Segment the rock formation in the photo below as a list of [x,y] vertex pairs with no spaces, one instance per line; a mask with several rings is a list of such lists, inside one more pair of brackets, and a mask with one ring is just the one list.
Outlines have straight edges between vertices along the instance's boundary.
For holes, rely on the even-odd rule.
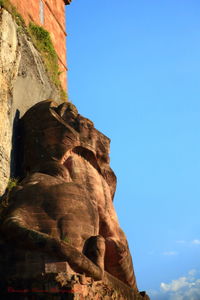
[[22,133],[22,170],[24,178],[10,194],[7,208],[3,212],[0,227],[0,231],[6,245],[6,251],[7,263],[12,255],[16,259],[6,272],[7,277],[17,276],[26,277],[41,274],[41,266],[47,263],[60,262],[68,262],[72,270],[80,274],[84,274],[96,280],[102,280],[104,276],[104,271],[131,288],[135,295],[139,295],[137,287],[130,253],[125,235],[119,226],[113,202],[116,185],[116,177],[109,165],[109,146],[110,140],[96,129],[91,121],[78,114],[75,106],[70,103],[64,103],[58,106],[54,101],[47,100],[37,104],[27,111],[21,121]]
[[[74,299],[95,300],[111,299],[120,300],[149,299],[145,292],[138,292],[130,253],[125,235],[119,226],[113,202],[116,185],[116,177],[109,165],[109,148],[110,140],[96,129],[91,121],[78,114],[76,108],[70,103],[60,103],[60,92],[50,78],[45,68],[42,57],[33,44],[27,31],[16,23],[16,19],[6,9],[0,8],[0,166],[0,294],[2,299]],[[5,192],[10,177],[17,175],[20,179],[18,185],[11,191]],[[51,289],[58,291],[57,296],[53,295]],[[52,97],[56,102],[49,100],[39,102]]]
[[50,79],[47,73],[41,56],[32,43],[30,36],[17,25],[12,15],[7,10],[0,8],[0,166],[0,198],[4,193],[9,180],[10,176],[14,176],[13,172],[14,166],[13,154],[14,150],[14,138],[16,135],[16,129],[19,117],[23,115],[30,107],[39,101],[52,97],[57,101],[60,101],[59,91]]

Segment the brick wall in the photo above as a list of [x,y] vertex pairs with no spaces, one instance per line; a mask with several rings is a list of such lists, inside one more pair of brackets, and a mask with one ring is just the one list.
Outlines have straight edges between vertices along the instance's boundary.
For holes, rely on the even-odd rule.
[[10,0],[13,5],[17,8],[18,12],[22,15],[25,20],[27,24],[32,21],[39,25],[43,27],[50,32],[53,43],[59,59],[59,67],[61,72],[60,78],[63,88],[66,89],[66,78],[67,74],[66,73],[67,69],[66,54],[66,43],[65,20],[65,4],[69,4],[71,1],[57,0]]

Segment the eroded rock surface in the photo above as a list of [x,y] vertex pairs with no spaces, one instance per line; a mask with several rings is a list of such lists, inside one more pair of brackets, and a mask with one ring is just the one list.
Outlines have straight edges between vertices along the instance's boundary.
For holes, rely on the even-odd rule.
[[16,77],[19,64],[20,56],[18,47],[17,30],[17,25],[13,22],[12,17],[7,11],[0,11],[0,167],[0,196],[2,195],[7,185],[8,179],[10,175],[10,156],[12,144],[12,124],[11,120],[12,100],[12,86],[13,82]]
[[14,141],[17,137],[16,128],[18,123],[18,119],[33,105],[38,102],[51,97],[57,101],[60,101],[60,94],[58,90],[52,82],[49,77],[44,66],[41,56],[33,45],[28,35],[18,27],[11,14],[4,9],[0,8],[0,167],[0,198],[4,193],[10,177],[15,176],[11,171],[15,169],[14,153],[15,149]]
[[15,245],[16,249],[15,254],[16,260],[12,272],[17,273],[15,266],[20,265],[19,270],[25,269],[25,265],[30,267],[30,262],[59,261],[68,261],[70,265],[76,272],[83,273],[97,280],[102,279],[104,270],[133,288],[136,293],[138,292],[131,257],[126,238],[119,225],[113,203],[113,199],[116,186],[116,177],[109,165],[109,148],[110,140],[96,129],[91,121],[78,114],[76,108],[70,103],[65,103],[58,106],[52,101],[47,100],[39,103],[32,107],[22,118],[23,138],[23,162],[24,180],[15,188],[10,196],[8,208],[4,211],[3,220],[1,226],[1,232],[5,240],[11,245]]

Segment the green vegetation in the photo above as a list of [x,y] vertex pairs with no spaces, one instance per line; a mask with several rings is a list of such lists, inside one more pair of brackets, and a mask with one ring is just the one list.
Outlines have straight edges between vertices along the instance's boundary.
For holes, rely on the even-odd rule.
[[0,0],[0,6],[3,7],[4,5],[4,0]]
[[70,244],[70,239],[69,238],[65,236],[62,240],[65,242]]
[[68,97],[68,95],[64,89],[63,90],[62,86],[60,86],[60,97],[62,101],[67,102],[65,101],[70,101]]
[[11,4],[9,0],[0,0],[0,6],[6,9],[12,15],[16,22],[18,26],[17,32],[20,33],[24,32],[30,36],[34,45],[40,53],[42,57],[48,74],[52,81],[60,91],[60,96],[61,100],[66,101],[68,100],[67,94],[63,89],[60,81],[59,76],[62,72],[59,71],[58,59],[57,54],[54,48],[49,32],[44,29],[44,28],[33,23],[29,24],[28,29],[23,18],[17,11],[15,7]]
[[30,35],[35,46],[41,54],[48,73],[50,77],[56,86],[59,87],[61,100],[66,101],[67,101],[67,97],[66,93],[63,89],[59,78],[60,73],[59,68],[58,61],[58,57],[53,45],[49,32],[42,27],[37,25],[33,23],[30,23],[28,27],[28,31]]
[[25,23],[22,17],[17,11],[15,7],[11,4],[9,0],[0,0],[0,6],[4,8],[12,15],[16,22],[18,26],[20,26],[25,27]]
[[17,186],[18,182],[19,179],[17,178],[10,178],[8,182],[7,188],[8,192],[11,192],[12,189]]
[[8,183],[5,194],[4,195],[1,200],[0,207],[0,214],[1,214],[4,208],[8,206],[9,201],[9,197],[11,192],[18,184],[19,179],[17,178],[10,178],[8,182]]
[[28,29],[29,32],[33,42],[36,47],[42,55],[45,64],[48,72],[54,83],[58,86],[60,85],[59,76],[58,58],[55,50],[52,43],[49,32],[47,31],[42,27],[34,24],[35,23],[30,23]]

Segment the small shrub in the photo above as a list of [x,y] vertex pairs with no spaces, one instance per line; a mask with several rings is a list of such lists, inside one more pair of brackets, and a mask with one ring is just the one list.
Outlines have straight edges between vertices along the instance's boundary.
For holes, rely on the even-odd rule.
[[57,54],[54,48],[49,32],[42,27],[37,25],[33,23],[29,23],[28,31],[30,35],[35,46],[41,54],[43,58],[44,63],[46,67],[47,71],[55,85],[59,88],[60,92],[60,96],[61,100],[65,101],[69,100],[66,93],[63,89],[60,81],[59,76],[62,72],[59,71],[58,58]]
[[65,242],[70,244],[70,239],[69,238],[65,236],[62,240]]
[[7,188],[8,192],[11,192],[12,189],[17,186],[18,182],[18,178],[10,178],[8,182]]
[[57,54],[54,48],[49,32],[47,31],[42,27],[34,24],[35,23],[30,23],[29,26],[28,30],[35,46],[42,55],[45,64],[48,72],[53,81],[56,85],[58,87],[60,87],[59,73],[58,60]]
[[18,184],[18,178],[10,178],[8,182],[7,187],[5,193],[1,199],[0,206],[0,215],[6,206],[7,207],[9,203],[9,198],[10,194],[14,187],[15,188]]

